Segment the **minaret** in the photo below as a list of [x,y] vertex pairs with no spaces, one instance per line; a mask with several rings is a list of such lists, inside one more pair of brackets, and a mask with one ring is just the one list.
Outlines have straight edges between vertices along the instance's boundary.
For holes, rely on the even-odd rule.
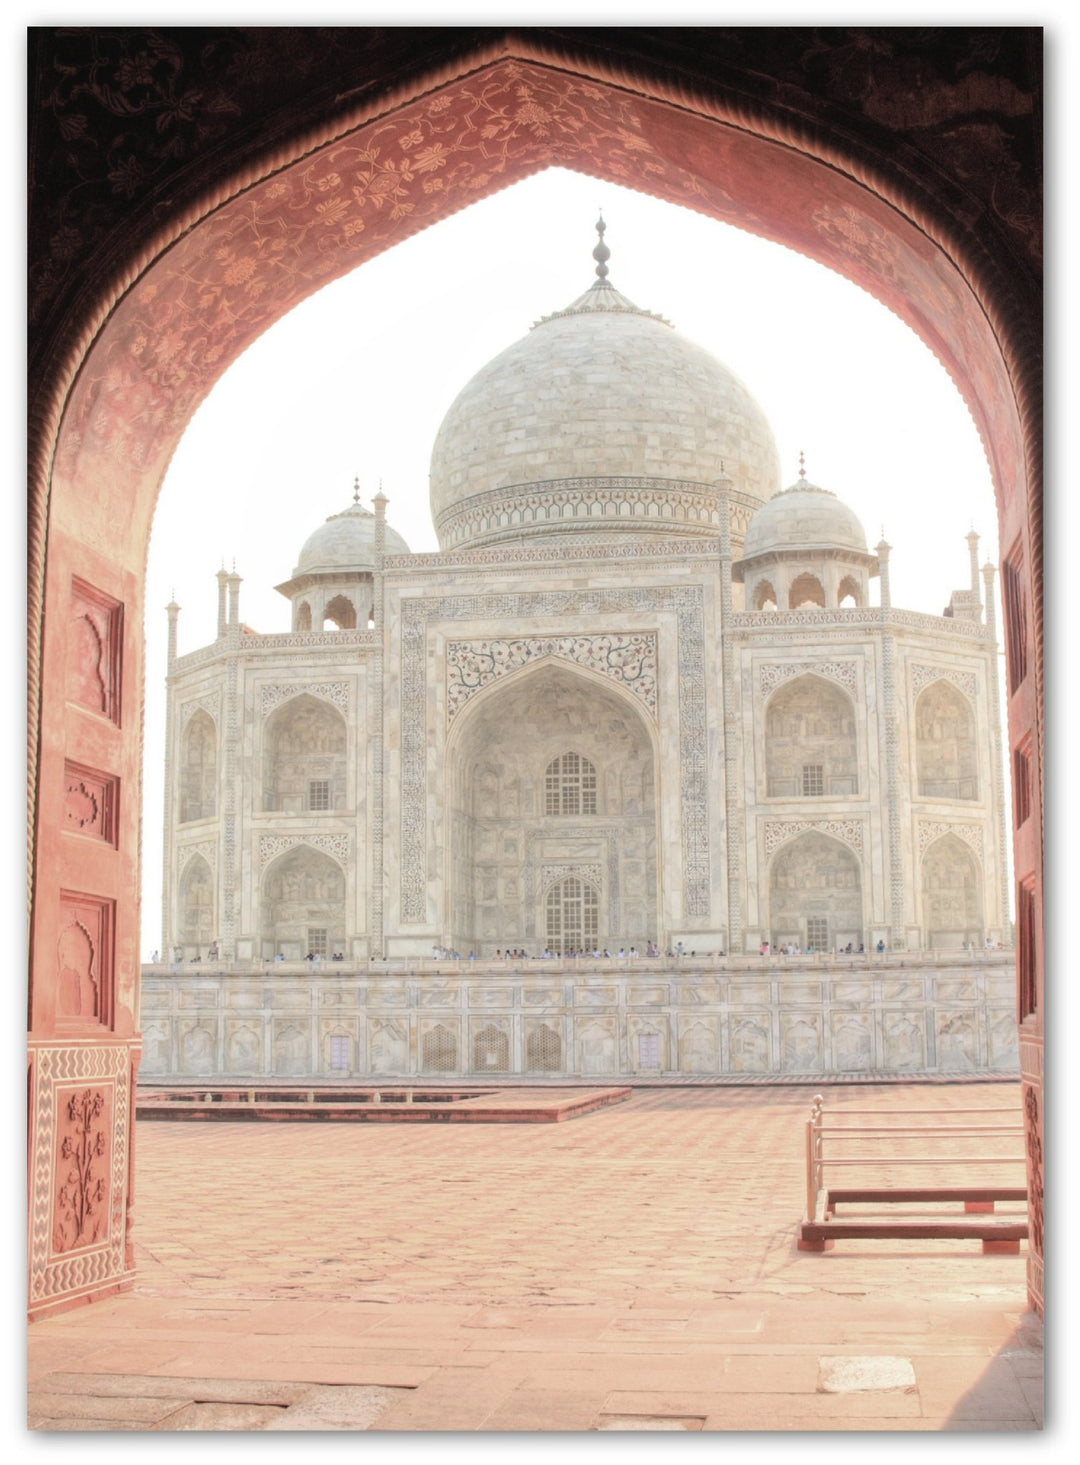
[[383,562],[385,553],[387,500],[380,479],[378,492],[372,501],[375,514],[373,591],[372,611],[374,623],[372,633],[375,644],[373,672],[372,734],[371,743],[373,796],[371,833],[372,863],[369,879],[371,895],[369,915],[369,956],[376,959],[384,956],[384,909],[386,876],[384,866],[385,783],[384,752],[385,701],[384,588]]
[[882,527],[882,538],[875,547],[879,563],[880,600],[882,609],[889,609],[891,605],[891,599],[889,575],[889,555],[892,547],[884,540],[884,531]]
[[889,624],[891,601],[889,574],[889,556],[891,547],[885,540],[883,527],[882,536],[876,548],[879,564],[880,592],[883,624],[881,640],[882,654],[882,700],[885,752],[887,844],[888,854],[887,873],[889,897],[890,950],[904,949],[904,886],[899,808],[899,761],[895,639]]

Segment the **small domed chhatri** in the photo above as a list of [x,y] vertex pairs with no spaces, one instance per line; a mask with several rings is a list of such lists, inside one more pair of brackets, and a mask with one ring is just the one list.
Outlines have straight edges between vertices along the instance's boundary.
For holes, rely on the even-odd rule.
[[[305,540],[290,579],[275,588],[293,603],[293,630],[306,632],[326,626],[349,630],[366,625],[370,617],[376,557],[375,546],[377,515],[360,503],[359,479],[354,480],[353,501],[345,510],[331,516]],[[384,554],[410,554],[410,549],[402,537],[386,522]],[[381,511],[386,502],[380,490],[374,502]]]
[[[359,502],[359,487],[355,484],[353,502],[344,510],[328,517],[324,523],[309,536],[301,550],[292,576],[337,572],[344,570],[372,572],[375,562],[375,515]],[[385,552],[389,554],[409,554],[409,547],[400,534],[387,523]]]
[[800,454],[799,479],[756,512],[746,531],[742,558],[733,564],[733,580],[746,584],[746,608],[756,610],[778,607],[868,605],[868,580],[879,573],[879,559],[868,552],[865,533],[857,515],[832,492],[807,480],[804,454]]
[[739,378],[705,349],[677,333],[663,318],[638,307],[609,283],[601,219],[595,282],[566,308],[541,318],[528,334],[479,371],[451,405],[437,435],[431,459],[430,495],[433,520],[443,549],[591,531],[690,537],[718,534],[715,482],[726,472],[731,480],[732,531],[737,543],[752,512],[775,493],[779,484],[778,455],[767,417]]

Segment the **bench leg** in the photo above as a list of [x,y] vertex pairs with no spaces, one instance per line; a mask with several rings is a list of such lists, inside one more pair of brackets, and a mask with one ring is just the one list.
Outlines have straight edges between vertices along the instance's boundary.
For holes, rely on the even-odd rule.
[[804,1239],[800,1237],[797,1242],[797,1249],[804,1252],[821,1253],[833,1249],[835,1245],[834,1240],[823,1239],[819,1240],[809,1239]]
[[994,1213],[995,1205],[994,1201],[964,1201],[964,1212],[970,1214],[977,1214]]
[[1014,1255],[1019,1253],[1020,1244],[1018,1240],[982,1239],[982,1254],[1003,1254]]

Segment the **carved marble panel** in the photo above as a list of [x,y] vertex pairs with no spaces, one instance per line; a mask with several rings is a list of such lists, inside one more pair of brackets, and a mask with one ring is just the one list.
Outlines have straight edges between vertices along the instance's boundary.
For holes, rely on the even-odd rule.
[[730,1071],[737,1073],[765,1073],[771,1071],[771,1040],[769,1019],[766,1013],[733,1016],[730,1023]]
[[112,1209],[111,1204],[112,1175],[112,1114],[115,1092],[113,1084],[95,1084],[87,1087],[62,1085],[57,1092],[54,1171],[56,1190],[53,1203],[51,1250],[53,1256],[107,1242]]
[[185,1075],[195,1076],[212,1074],[216,1070],[217,1058],[217,1021],[203,1017],[193,1021],[181,1021],[179,1033],[179,1054],[180,1072]]
[[823,1070],[822,1021],[820,1013],[782,1014],[780,1031],[781,1053],[781,1070],[788,1073],[806,1073],[819,1072]]
[[542,657],[557,656],[583,666],[613,680],[630,690],[655,717],[657,710],[657,658],[655,633],[612,633],[601,635],[494,638],[446,643],[447,720],[448,724],[476,693],[496,679]]
[[578,1018],[576,1025],[576,1044],[578,1060],[578,1071],[587,1076],[608,1076],[618,1071],[618,1044],[616,1018],[609,1016],[591,1018]]
[[924,1015],[920,1013],[886,1013],[883,1018],[884,1068],[891,1070],[916,1070],[926,1067],[926,1036]]
[[374,1075],[402,1075],[410,1072],[409,1055],[409,1026],[408,1019],[375,1015],[370,1018],[368,1026],[368,1044],[370,1072]]
[[678,1044],[678,1068],[680,1072],[706,1074],[719,1072],[719,1019],[714,1016],[680,1020]]
[[272,1063],[274,1073],[283,1076],[303,1076],[311,1072],[311,1028],[310,1021],[298,1017],[286,1019],[274,1020],[272,1026]]
[[969,1012],[946,1012],[937,1011],[934,1017],[935,1043],[937,1067],[943,1070],[958,1070],[973,1071],[978,1065],[978,1037],[973,1015]]
[[873,1069],[873,1037],[870,1015],[863,1013],[834,1011],[831,1015],[831,1031],[834,1067],[841,1071],[867,1071]]
[[263,1068],[263,1042],[260,1028],[249,1022],[226,1020],[224,1068],[227,1073],[241,1075],[259,1075]]

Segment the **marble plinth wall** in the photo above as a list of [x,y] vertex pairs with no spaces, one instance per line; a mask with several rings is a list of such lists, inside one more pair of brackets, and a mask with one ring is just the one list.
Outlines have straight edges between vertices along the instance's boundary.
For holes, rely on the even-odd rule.
[[743,965],[590,963],[566,969],[558,963],[380,963],[369,966],[282,964],[178,975],[163,966],[143,969],[143,1081],[210,1077],[345,1078],[509,1075],[611,1079],[643,1076],[1018,1072],[1013,959],[1006,953],[961,961],[907,960],[902,964]]

